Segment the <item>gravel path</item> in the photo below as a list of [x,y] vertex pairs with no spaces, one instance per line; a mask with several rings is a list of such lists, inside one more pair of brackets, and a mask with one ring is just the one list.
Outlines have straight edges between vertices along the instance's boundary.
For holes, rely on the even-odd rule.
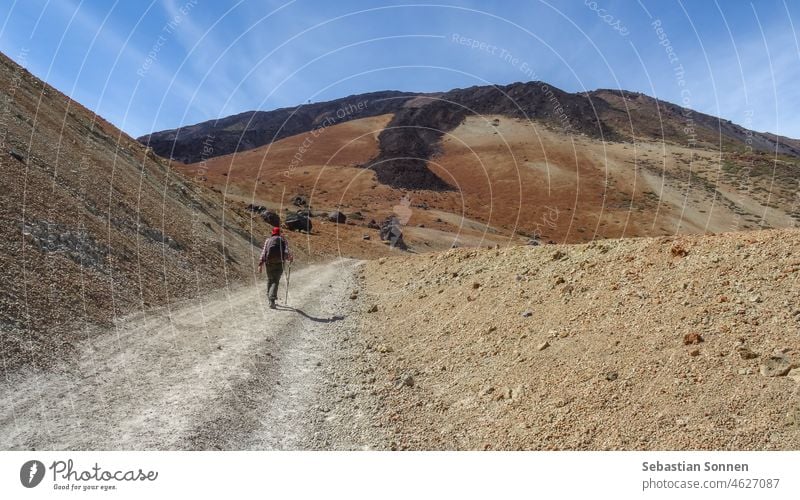
[[8,375],[0,390],[0,449],[384,449],[388,440],[373,423],[377,405],[374,395],[360,390],[367,375],[359,368],[354,301],[348,300],[358,262],[342,260],[293,272],[288,306],[279,303],[279,310],[266,309],[264,284],[217,292],[201,299],[120,321],[115,330],[81,344],[77,358],[65,360],[49,371],[25,371]]

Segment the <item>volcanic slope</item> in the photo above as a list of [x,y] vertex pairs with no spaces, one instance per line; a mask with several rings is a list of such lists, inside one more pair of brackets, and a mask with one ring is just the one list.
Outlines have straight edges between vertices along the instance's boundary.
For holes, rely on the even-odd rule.
[[[338,227],[337,240],[347,243],[350,255],[364,257],[382,255],[366,222],[392,215],[405,200],[411,213],[405,228],[407,242],[417,251],[438,250],[454,246],[475,246],[526,242],[528,237],[570,243],[599,239],[793,227],[800,218],[796,190],[800,160],[788,155],[773,155],[758,151],[719,151],[708,145],[691,147],[672,141],[607,142],[584,135],[577,135],[533,121],[499,115],[468,116],[453,130],[444,134],[427,168],[453,188],[445,191],[396,188],[380,182],[375,171],[358,167],[380,155],[380,138],[392,121],[392,114],[351,121],[295,136],[242,153],[218,157],[179,168],[188,173],[202,171],[206,182],[239,201],[286,208],[297,193],[306,197],[317,212],[337,209],[364,217],[351,219],[355,225]],[[371,240],[361,240],[363,234],[371,234]]]
[[138,142],[29,73],[6,56],[0,54],[0,94],[3,104],[0,119],[0,166],[4,187],[0,202],[0,252],[3,260],[0,272],[3,293],[0,299],[0,345],[5,369],[32,363],[39,366],[72,351],[77,340],[92,337],[98,329],[109,326],[117,316],[182,299],[247,278],[267,225],[251,226],[252,221],[224,208],[220,195],[190,182]]
[[800,231],[794,229],[602,241],[591,244],[456,250],[423,256],[382,259],[369,262],[363,272],[361,343],[365,346],[363,359],[374,369],[374,391],[382,398],[380,419],[398,449],[614,449],[797,450],[800,440]]

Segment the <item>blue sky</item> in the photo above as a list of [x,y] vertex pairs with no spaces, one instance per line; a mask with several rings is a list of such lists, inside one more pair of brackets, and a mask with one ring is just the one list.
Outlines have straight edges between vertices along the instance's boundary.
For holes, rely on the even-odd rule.
[[437,1],[435,5],[399,1],[313,0],[278,1],[194,0],[4,0],[0,6],[0,49],[38,76],[134,136],[254,109],[271,109],[376,90],[439,91],[453,88],[539,79],[571,92],[613,87],[639,91],[763,131],[800,138],[800,46],[795,29],[800,29],[800,2],[789,0],[740,1],[708,0]]

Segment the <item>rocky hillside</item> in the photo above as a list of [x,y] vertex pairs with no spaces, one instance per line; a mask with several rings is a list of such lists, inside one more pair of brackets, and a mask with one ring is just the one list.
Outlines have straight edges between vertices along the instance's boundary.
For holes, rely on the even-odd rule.
[[251,244],[251,230],[260,241],[267,227],[252,226],[250,220],[224,208],[220,195],[193,183],[132,138],[24,70],[4,55],[0,55],[0,169],[4,185],[0,205],[0,252],[3,261],[0,271],[0,348],[5,370],[24,364],[38,366],[70,351],[75,340],[91,337],[97,327],[111,325],[118,316],[179,300],[246,279],[252,272],[252,258],[260,250]]
[[363,311],[362,340],[374,390],[383,398],[383,423],[394,431],[397,449],[678,449],[797,450],[800,443],[800,230],[781,230],[670,238],[642,238],[566,246],[516,247],[500,250],[461,249],[421,257],[382,259],[368,263],[363,275],[363,291],[358,295]]

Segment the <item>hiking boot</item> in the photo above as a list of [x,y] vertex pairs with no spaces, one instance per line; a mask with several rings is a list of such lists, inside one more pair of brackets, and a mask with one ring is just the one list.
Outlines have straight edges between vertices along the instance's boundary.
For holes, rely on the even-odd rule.
[[270,299],[269,302],[269,308],[272,309],[276,309],[276,305],[275,300]]

